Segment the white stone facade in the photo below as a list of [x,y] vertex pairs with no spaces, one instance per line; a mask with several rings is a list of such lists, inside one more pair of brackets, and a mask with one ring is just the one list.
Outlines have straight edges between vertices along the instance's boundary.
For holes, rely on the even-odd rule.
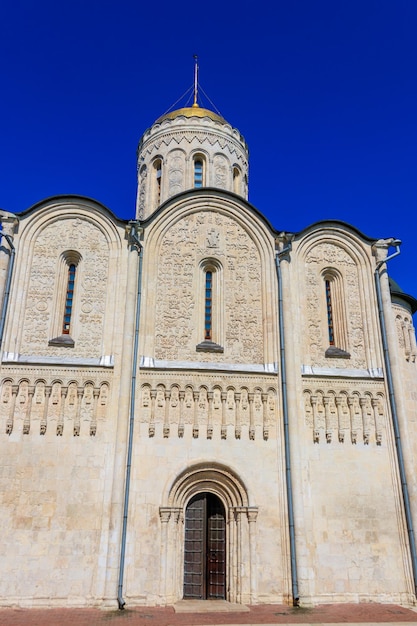
[[[417,301],[388,284],[386,255],[396,249],[395,241],[370,240],[348,225],[333,221],[318,223],[297,234],[277,233],[247,201],[247,148],[240,134],[217,115],[190,107],[160,118],[141,140],[138,153],[138,206],[134,222],[119,220],[100,204],[78,196],[63,196],[43,201],[17,216],[4,213],[0,269],[0,290],[2,298],[0,396],[0,499],[2,568],[0,604],[26,606],[102,606],[167,605],[194,593],[245,604],[383,601],[414,605],[416,598],[407,521],[417,522],[417,434],[417,350],[412,315]],[[404,506],[402,471],[406,477],[410,508]],[[400,436],[404,464],[399,463],[396,445]],[[388,372],[384,352],[385,338],[392,371]],[[197,532],[201,546],[189,552]],[[201,560],[193,575],[190,558]]]

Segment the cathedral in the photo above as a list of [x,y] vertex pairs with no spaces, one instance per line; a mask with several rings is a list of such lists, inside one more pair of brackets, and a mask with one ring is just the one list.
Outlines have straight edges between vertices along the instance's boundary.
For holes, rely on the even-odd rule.
[[1,569],[0,606],[169,606],[183,599],[218,600],[241,604],[281,603],[293,606],[348,602],[416,603],[417,559],[414,532],[417,516],[417,350],[412,318],[417,302],[389,278],[390,260],[400,253],[400,240],[369,238],[348,223],[322,220],[297,233],[277,231],[248,200],[248,149],[242,134],[222,117],[195,103],[159,117],[141,138],[137,155],[138,188],[135,220],[120,220],[98,201],[75,195],[51,197],[16,215],[1,211],[0,286],[1,309],[0,426]]

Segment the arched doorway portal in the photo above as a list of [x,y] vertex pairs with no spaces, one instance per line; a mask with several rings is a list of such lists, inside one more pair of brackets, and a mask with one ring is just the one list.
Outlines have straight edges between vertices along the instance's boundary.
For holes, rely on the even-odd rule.
[[[256,532],[257,507],[250,504],[248,492],[242,480],[229,468],[213,461],[190,466],[176,477],[168,489],[164,499],[164,505],[159,508],[161,524],[161,583],[160,590],[162,602],[171,604],[182,598],[224,598],[230,602],[245,603],[255,603],[257,595]],[[224,536],[224,556],[219,555],[214,538]],[[194,569],[191,565],[193,558],[201,564]],[[209,533],[210,526],[214,542],[210,546]],[[214,575],[217,568],[225,572]],[[212,575],[206,570],[213,566]]]
[[214,494],[205,492],[197,494],[191,499],[186,508],[185,515],[184,562],[184,598],[207,599],[226,599],[226,519],[224,506],[219,498]]

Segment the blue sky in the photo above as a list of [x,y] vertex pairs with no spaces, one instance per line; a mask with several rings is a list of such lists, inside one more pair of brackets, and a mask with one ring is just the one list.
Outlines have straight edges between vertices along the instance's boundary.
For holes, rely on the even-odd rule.
[[373,238],[396,236],[403,240],[402,254],[390,263],[390,272],[405,290],[417,297],[415,242],[417,231],[417,114],[417,2],[413,0],[293,0],[189,3],[89,0],[67,2],[46,0],[4,0],[0,9],[1,92],[0,105],[0,207],[16,213],[51,195],[71,193],[94,197],[122,218],[134,218],[136,186],[136,147],[142,133],[193,84],[193,53],[199,55],[201,85],[224,117],[244,134],[250,149],[249,199],[279,230],[298,231],[316,221],[333,218],[349,222]]

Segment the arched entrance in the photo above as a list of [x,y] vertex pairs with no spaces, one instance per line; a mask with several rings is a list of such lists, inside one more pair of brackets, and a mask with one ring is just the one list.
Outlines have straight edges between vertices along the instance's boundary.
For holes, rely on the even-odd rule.
[[[256,530],[257,507],[250,504],[248,492],[241,479],[229,468],[215,462],[206,462],[189,467],[176,477],[169,487],[164,498],[164,505],[159,508],[161,524],[160,560],[161,564],[160,593],[162,602],[171,604],[182,598],[223,598],[231,602],[244,603],[255,603],[257,595]],[[219,543],[225,544],[221,549]]]
[[196,495],[191,499],[186,508],[185,515],[184,562],[184,598],[207,599],[226,599],[226,519],[224,506],[219,498],[214,494],[205,492]]

